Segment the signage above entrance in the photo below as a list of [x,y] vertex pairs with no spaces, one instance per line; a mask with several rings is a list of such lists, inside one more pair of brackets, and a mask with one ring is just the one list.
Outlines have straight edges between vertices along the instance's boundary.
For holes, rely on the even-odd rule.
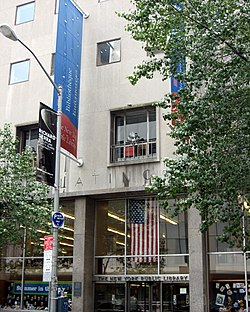
[[101,276],[96,275],[94,278],[95,281],[103,282],[107,281],[108,282],[129,282],[133,281],[144,282],[156,281],[176,283],[181,282],[188,282],[189,280],[189,274],[168,274],[166,275],[132,275],[126,276],[122,275],[118,276],[114,276],[106,275],[107,276],[101,275]]

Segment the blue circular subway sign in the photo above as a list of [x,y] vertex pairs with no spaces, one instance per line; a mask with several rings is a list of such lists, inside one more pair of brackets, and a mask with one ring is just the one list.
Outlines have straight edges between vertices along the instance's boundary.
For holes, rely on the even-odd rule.
[[54,214],[53,212],[52,218],[52,222],[54,227],[59,227],[57,228],[63,227],[64,223],[64,215],[60,212],[55,212]]

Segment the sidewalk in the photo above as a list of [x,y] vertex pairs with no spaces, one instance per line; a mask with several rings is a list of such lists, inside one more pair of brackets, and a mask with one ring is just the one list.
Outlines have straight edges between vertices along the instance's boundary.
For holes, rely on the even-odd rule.
[[32,312],[37,311],[35,312],[40,311],[49,311],[47,310],[30,310],[22,309],[24,310],[18,309],[9,309],[5,308],[7,309],[1,308],[0,307],[0,312],[12,312],[16,311],[21,312]]

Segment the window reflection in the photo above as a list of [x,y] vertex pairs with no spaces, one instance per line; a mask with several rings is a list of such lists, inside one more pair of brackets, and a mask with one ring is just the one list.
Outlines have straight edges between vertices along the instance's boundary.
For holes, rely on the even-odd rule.
[[168,273],[174,274],[172,273],[180,274],[184,274],[189,273],[188,260],[188,255],[183,256],[181,255],[174,256],[170,255],[166,256],[161,256],[160,259],[160,273],[163,274],[170,274]]
[[115,40],[98,43],[97,46],[97,65],[103,65],[120,61],[120,39]]
[[106,256],[104,257],[98,257],[95,264],[96,266],[96,274],[100,275],[123,275],[125,272],[125,266],[124,257],[122,256]]
[[96,256],[107,255],[124,255],[125,243],[125,200],[118,200],[116,201],[106,201],[98,202],[97,205],[96,233],[98,239],[96,241]]
[[217,237],[223,234],[223,230],[225,226],[226,225],[218,222],[216,223],[210,227],[209,232],[209,251],[212,252],[218,252],[235,251],[239,251],[242,249],[235,247],[230,247],[227,242],[222,242],[217,239]]
[[10,76],[9,83],[12,84],[23,82],[28,80],[29,79],[29,75],[30,61],[28,60],[27,60],[11,64],[10,72]]
[[188,253],[187,218],[186,213],[174,218],[163,209],[160,208],[157,200],[153,198],[133,198],[125,200],[98,201],[96,208],[96,228],[95,253],[96,257],[95,270],[96,274],[113,275],[118,274],[156,274],[160,271],[163,275],[170,272],[183,273],[188,273]]
[[68,201],[70,202],[63,202],[60,207],[61,211],[64,215],[65,219],[64,223],[64,227],[60,230],[59,235],[59,256],[73,256],[74,238],[74,222],[75,218],[74,207],[74,202]]
[[96,284],[95,289],[95,311],[99,312],[104,311],[117,311],[124,312],[125,310],[125,285],[123,284]]
[[144,275],[151,274],[157,274],[158,272],[158,256],[154,256],[156,257],[139,257],[137,258],[141,260],[141,262],[135,261],[135,258],[133,257],[127,257],[126,260],[126,269],[127,274],[140,274]]
[[188,253],[187,229],[187,224],[186,215],[182,214],[174,218],[171,217],[165,210],[161,208],[160,213],[160,235],[159,239],[160,247],[160,254],[179,254]]
[[210,271],[211,274],[225,274],[227,275],[233,272],[236,274],[242,274],[244,271],[243,255],[240,253],[222,253],[220,254],[213,254],[209,255]]
[[[18,127],[16,129],[16,133],[18,140],[18,144],[17,148],[18,152],[22,152],[24,149],[29,148],[32,150],[34,157],[34,161],[36,161],[37,144],[38,140],[38,125],[36,124],[32,125],[30,125]],[[35,162],[34,165],[35,167]]]
[[16,25],[19,24],[24,23],[30,21],[32,21],[34,18],[34,16],[35,2],[29,2],[31,3],[22,4],[24,5],[17,6],[16,11]]
[[[64,227],[60,229],[58,237],[59,245],[58,256],[71,257],[73,256],[74,238],[74,202],[64,202],[60,207],[60,211],[64,214],[65,218]],[[51,235],[50,228],[46,229],[37,229],[38,235],[37,239],[32,239],[26,242],[26,256],[30,256],[34,257],[43,256],[44,248],[43,244],[44,240],[44,236]],[[67,263],[65,261],[66,265],[67,267]]]

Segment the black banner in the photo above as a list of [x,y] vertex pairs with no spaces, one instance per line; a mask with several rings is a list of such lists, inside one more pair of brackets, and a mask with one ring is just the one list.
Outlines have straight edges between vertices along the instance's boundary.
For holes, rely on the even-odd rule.
[[55,168],[56,154],[57,122],[57,112],[40,102],[39,119],[39,132],[37,154],[37,180],[45,183],[51,186],[54,186],[55,180]]

